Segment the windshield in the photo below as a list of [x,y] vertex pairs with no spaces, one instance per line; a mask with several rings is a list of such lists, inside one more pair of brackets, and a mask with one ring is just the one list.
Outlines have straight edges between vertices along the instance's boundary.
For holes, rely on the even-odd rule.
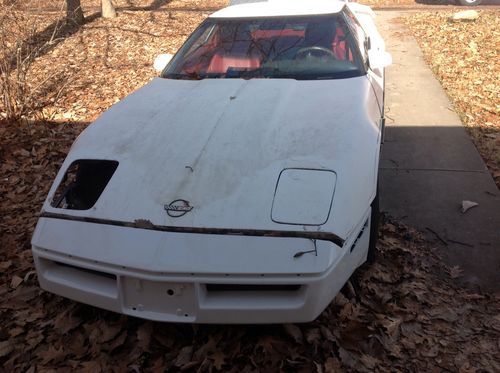
[[280,17],[252,19],[207,19],[188,39],[162,74],[163,78],[180,79],[228,78],[288,78],[306,80],[347,78],[365,74],[365,68],[358,49],[357,44],[341,15],[329,15],[327,16]]

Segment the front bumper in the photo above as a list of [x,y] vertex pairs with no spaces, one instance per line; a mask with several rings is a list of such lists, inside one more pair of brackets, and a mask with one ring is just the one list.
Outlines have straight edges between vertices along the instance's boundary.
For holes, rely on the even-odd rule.
[[310,250],[314,243],[308,238],[258,237],[161,232],[52,218],[40,218],[32,242],[32,250],[40,284],[43,289],[77,301],[120,313],[157,321],[199,323],[266,323],[307,322],[316,318],[330,302],[354,271],[366,258],[369,233],[364,218],[359,230],[365,227],[362,235],[354,234],[355,247],[352,251],[353,242],[348,242],[341,248],[328,241],[316,241],[317,255],[313,252],[294,259],[295,252]]

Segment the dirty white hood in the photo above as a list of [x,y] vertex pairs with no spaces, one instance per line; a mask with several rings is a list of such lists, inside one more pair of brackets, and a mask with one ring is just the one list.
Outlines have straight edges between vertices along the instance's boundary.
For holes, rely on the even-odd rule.
[[[300,81],[285,79],[209,79],[198,81],[155,79],[111,108],[81,134],[73,146],[54,184],[44,207],[45,211],[93,218],[132,222],[138,219],[146,219],[157,225],[187,227],[282,230],[307,230],[331,232],[345,238],[366,211],[375,192],[379,145],[378,131],[370,85],[366,77],[337,80]],[[271,212],[279,173],[286,168],[302,168],[334,171],[336,179],[335,192],[331,208],[327,223],[315,226],[299,226],[272,221]],[[51,207],[49,202],[67,167],[77,159],[103,159],[119,161],[119,166],[93,209],[84,211],[64,210]],[[169,217],[163,206],[177,199],[188,200],[193,210],[181,217]]]

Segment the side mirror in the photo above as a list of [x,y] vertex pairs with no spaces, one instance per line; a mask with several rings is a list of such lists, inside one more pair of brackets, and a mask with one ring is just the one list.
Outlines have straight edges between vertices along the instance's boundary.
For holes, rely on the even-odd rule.
[[173,55],[171,54],[159,54],[155,59],[153,66],[155,70],[159,73],[161,73],[170,61],[172,59]]
[[374,50],[369,50],[368,53],[368,59],[369,65],[372,70],[377,69],[381,69],[386,67],[392,64],[392,57],[389,52]]

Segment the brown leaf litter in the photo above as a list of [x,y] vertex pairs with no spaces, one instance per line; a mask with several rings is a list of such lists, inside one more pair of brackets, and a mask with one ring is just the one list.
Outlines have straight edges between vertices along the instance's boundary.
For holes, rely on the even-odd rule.
[[146,321],[113,313],[77,303],[40,290],[34,275],[29,242],[39,207],[71,141],[81,128],[82,124],[26,124],[22,126],[4,123],[0,126],[2,139],[1,188],[2,198],[1,246],[0,318],[0,365],[6,371],[63,371],[75,369],[94,372],[109,371],[219,371],[242,372],[273,371],[328,372],[339,371],[385,371],[389,370],[422,371],[444,370],[459,371],[498,371],[500,367],[498,353],[500,334],[500,296],[465,290],[454,283],[461,273],[458,267],[446,268],[419,233],[393,221],[386,221],[382,227],[377,260],[373,265],[360,269],[352,278],[353,290],[341,292],[317,320],[311,323],[262,326],[179,325]]

